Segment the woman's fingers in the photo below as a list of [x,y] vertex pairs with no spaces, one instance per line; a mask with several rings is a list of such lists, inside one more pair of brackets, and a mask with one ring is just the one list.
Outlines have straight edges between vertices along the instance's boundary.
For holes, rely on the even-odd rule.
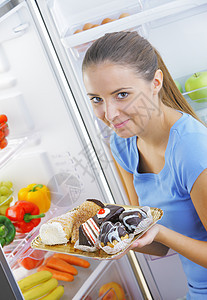
[[141,248],[152,243],[154,240],[159,231],[159,225],[155,224],[157,225],[154,225],[142,236],[136,240],[124,251],[120,254],[115,257],[115,259],[119,259],[124,256],[127,252],[136,248]]

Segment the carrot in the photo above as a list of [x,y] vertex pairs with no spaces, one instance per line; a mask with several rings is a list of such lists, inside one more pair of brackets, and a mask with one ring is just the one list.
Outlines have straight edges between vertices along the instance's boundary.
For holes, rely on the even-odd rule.
[[53,257],[62,259],[63,260],[73,265],[79,266],[84,268],[88,268],[90,265],[90,264],[87,260],[80,258],[79,257],[67,254],[59,253],[55,253],[53,256]]
[[45,266],[47,265],[42,265],[36,270],[40,271],[45,270],[43,271],[48,271],[52,273],[52,277],[57,279],[58,280],[64,281],[68,281],[70,282],[74,280],[74,276],[68,273],[59,271],[49,267]]
[[77,275],[78,273],[77,269],[73,266],[67,262],[59,258],[53,257],[55,256],[50,256],[50,257],[46,262],[46,266],[50,267],[51,268],[56,269],[56,270],[65,272],[73,275]]

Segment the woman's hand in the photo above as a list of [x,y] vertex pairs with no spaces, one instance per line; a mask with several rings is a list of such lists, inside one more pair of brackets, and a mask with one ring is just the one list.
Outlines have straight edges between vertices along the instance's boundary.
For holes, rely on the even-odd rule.
[[154,240],[159,232],[159,225],[157,224],[155,224],[142,236],[132,243],[133,244],[129,247],[130,249],[128,250],[131,250],[135,248],[141,248],[145,246],[150,245]]
[[133,251],[144,253],[153,255],[162,256],[166,255],[169,249],[169,248],[159,243],[154,241],[159,232],[160,228],[160,225],[156,224],[155,224],[142,236],[135,241],[124,251],[119,255],[116,256],[115,259],[119,259],[129,252],[129,250],[135,250]]

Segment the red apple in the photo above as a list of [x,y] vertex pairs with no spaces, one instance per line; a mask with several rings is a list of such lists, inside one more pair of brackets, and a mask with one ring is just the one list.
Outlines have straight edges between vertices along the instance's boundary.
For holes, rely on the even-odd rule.
[[186,92],[188,92],[199,89],[205,87],[206,87],[206,88],[193,92],[188,94],[189,96],[192,100],[196,100],[198,102],[203,102],[207,101],[207,76],[207,71],[203,71],[205,72],[199,72],[194,74],[189,78],[186,80],[185,84],[185,88]]

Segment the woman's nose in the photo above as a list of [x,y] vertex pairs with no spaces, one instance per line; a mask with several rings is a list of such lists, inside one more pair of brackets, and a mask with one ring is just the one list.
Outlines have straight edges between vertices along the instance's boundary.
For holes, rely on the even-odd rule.
[[109,102],[110,103],[105,103],[105,118],[110,122],[111,122],[119,115],[119,111],[116,105],[116,104]]

